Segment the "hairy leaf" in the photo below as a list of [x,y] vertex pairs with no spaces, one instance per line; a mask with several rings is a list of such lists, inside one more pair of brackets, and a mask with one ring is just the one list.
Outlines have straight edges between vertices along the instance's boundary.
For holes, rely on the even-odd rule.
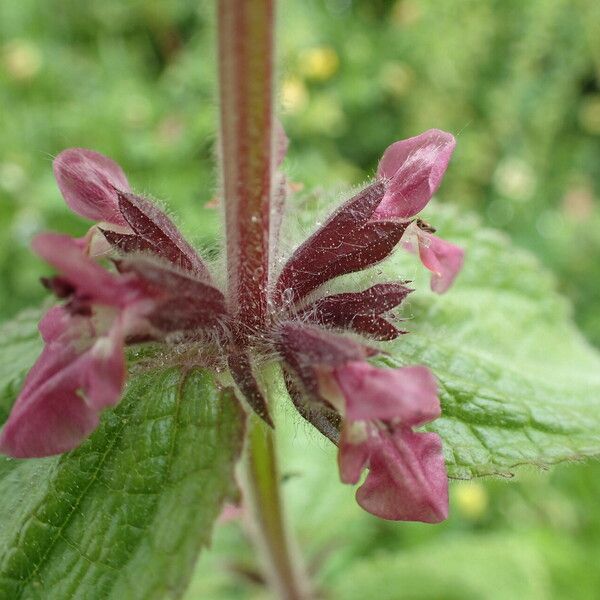
[[42,347],[42,342],[38,332],[38,324],[43,311],[30,309],[20,313],[10,321],[3,324],[0,328],[0,425],[6,421],[13,402],[17,395],[23,379],[41,351]]
[[454,211],[433,207],[427,219],[438,228],[441,236],[466,248],[465,268],[447,294],[439,296],[427,290],[427,276],[400,255],[384,267],[387,274],[402,279],[418,277],[414,287],[418,290],[407,299],[403,316],[411,319],[406,323],[409,334],[384,347],[391,355],[379,360],[391,366],[419,363],[428,365],[438,377],[444,415],[429,427],[443,437],[450,476],[461,478],[491,474],[510,474],[513,467],[522,464],[546,465],[600,454],[600,356],[584,339],[574,326],[570,308],[556,291],[554,279],[529,253],[515,248],[502,234],[481,228],[479,223]]
[[242,447],[244,418],[231,389],[220,389],[210,374],[199,369],[183,372],[174,367],[136,375],[131,379],[124,398],[115,410],[105,413],[99,430],[78,449],[61,457],[22,461],[0,458],[0,598],[158,599],[179,597],[184,590],[200,549],[209,542],[213,525],[225,498],[235,493],[233,469]]

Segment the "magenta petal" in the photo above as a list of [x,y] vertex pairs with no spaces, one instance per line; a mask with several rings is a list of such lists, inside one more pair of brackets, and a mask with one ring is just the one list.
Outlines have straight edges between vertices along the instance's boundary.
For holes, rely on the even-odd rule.
[[24,403],[26,398],[33,394],[44,382],[52,378],[66,365],[76,360],[78,355],[74,344],[68,343],[77,336],[78,319],[72,319],[62,307],[53,307],[48,311],[39,324],[39,329],[46,345],[41,354],[28,373],[15,406],[20,402]]
[[418,426],[433,420],[440,416],[441,410],[437,392],[436,380],[430,370],[423,366],[409,366],[395,369],[375,367],[366,362],[355,361],[337,368],[334,372],[335,379],[345,399],[346,418],[350,421],[364,421],[379,420],[392,421],[399,420],[403,426]]
[[49,309],[40,321],[38,328],[45,343],[49,343],[56,340],[59,336],[63,334],[67,326],[67,321],[68,317],[63,307],[56,306]]
[[440,407],[435,379],[425,366],[412,366],[395,369],[377,368],[363,361],[354,361],[336,367],[331,374],[338,394],[343,398],[345,417],[339,448],[338,461],[342,482],[357,483],[363,468],[369,468],[369,473],[356,495],[360,505],[372,514],[386,519],[437,522],[446,518],[448,501],[447,480],[441,441],[437,434],[412,432],[411,427],[419,426],[440,416]]
[[32,243],[34,251],[64,275],[77,289],[78,293],[103,304],[115,306],[122,306],[128,302],[131,292],[122,281],[104,269],[93,260],[84,254],[77,240],[65,235],[49,233],[44,233],[35,237]]
[[98,413],[88,407],[85,403],[73,390],[66,377],[58,381],[54,381],[45,387],[32,398],[32,403],[23,408],[15,407],[0,436],[0,452],[16,458],[29,458],[49,456],[66,452],[76,447],[97,427],[99,420]]
[[102,154],[84,148],[73,148],[61,152],[55,159],[53,165],[54,174],[62,194],[70,208],[76,213],[84,217],[97,221],[104,221],[119,225],[127,224],[118,208],[117,190],[128,192],[130,188],[126,177],[122,170],[117,163]]
[[418,136],[397,142],[388,147],[379,163],[378,176],[385,181],[386,189],[383,199],[374,213],[374,217],[381,219],[398,218],[407,219],[419,213],[438,189],[456,144],[454,137],[450,134],[440,130],[432,129]]
[[438,237],[420,230],[418,237],[419,255],[423,265],[433,273],[431,280],[431,289],[435,292],[440,294],[447,291],[462,268],[464,260],[464,250],[457,246]]
[[98,413],[88,405],[79,394],[79,379],[82,372],[80,363],[77,359],[71,363],[65,361],[65,353],[50,345],[45,349],[33,369],[43,373],[44,377],[37,377],[37,385],[33,388],[29,386],[26,394],[24,389],[14,405],[9,418],[0,435],[0,451],[16,458],[40,457],[61,453],[75,448],[98,425]]
[[119,399],[125,379],[125,364],[121,324],[117,321],[107,336],[99,338],[90,346],[86,346],[86,338],[75,339],[74,323],[70,323],[59,339],[53,339],[45,348],[30,372],[0,436],[0,451],[16,458],[41,457],[66,452],[78,446],[98,425],[100,411],[104,408],[115,404]]
[[370,446],[369,473],[364,483],[358,490],[356,496],[358,503],[370,513],[385,519],[396,520],[419,521],[430,523],[436,523],[448,518],[448,483],[440,437],[434,433],[416,433],[402,428],[391,434],[381,433],[367,442]]

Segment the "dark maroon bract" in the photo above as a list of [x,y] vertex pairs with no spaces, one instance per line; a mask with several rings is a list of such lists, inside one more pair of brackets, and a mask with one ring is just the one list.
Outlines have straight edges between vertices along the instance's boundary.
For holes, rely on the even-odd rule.
[[[64,304],[47,312],[39,327],[46,347],[29,374],[0,437],[0,450],[14,457],[38,457],[64,452],[76,447],[98,424],[101,410],[118,403],[125,380],[125,346],[144,342],[201,344],[212,365],[227,368],[244,399],[261,418],[272,425],[270,406],[256,378],[257,367],[274,357],[280,361],[291,398],[301,415],[338,445],[341,480],[355,485],[366,467],[370,472],[356,495],[361,507],[383,518],[437,522],[448,516],[447,479],[439,435],[412,430],[440,416],[440,406],[434,377],[423,365],[384,370],[367,362],[382,349],[381,343],[403,334],[388,317],[411,291],[406,281],[380,282],[366,289],[327,294],[323,286],[337,277],[367,269],[388,257],[399,245],[418,254],[432,274],[432,289],[445,292],[462,266],[463,250],[433,235],[430,227],[415,218],[437,190],[454,149],[454,138],[445,132],[434,130],[390,146],[381,160],[376,180],[342,205],[282,263],[275,258],[286,187],[283,174],[275,174],[263,222],[244,222],[244,214],[252,215],[243,189],[230,192],[239,199],[226,208],[228,265],[235,259],[226,290],[220,290],[204,261],[155,202],[132,193],[119,165],[98,153],[82,149],[66,150],[55,159],[54,172],[64,198],[74,212],[98,222],[82,239],[45,233],[34,240],[34,250],[55,268],[58,274],[44,283]],[[274,149],[279,165],[288,144],[282,131],[276,131]],[[264,202],[265,195],[257,187],[256,202]],[[277,273],[274,264],[284,264]]]

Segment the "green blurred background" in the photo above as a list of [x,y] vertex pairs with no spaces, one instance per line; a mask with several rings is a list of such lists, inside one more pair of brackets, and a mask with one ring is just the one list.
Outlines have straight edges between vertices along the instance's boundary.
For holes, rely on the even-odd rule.
[[[285,169],[308,190],[358,184],[373,174],[380,153],[392,142],[434,126],[454,132],[459,146],[438,197],[480,214],[486,224],[507,231],[517,244],[529,248],[557,275],[562,292],[573,300],[577,322],[590,341],[600,346],[600,5],[597,0],[285,0],[281,2],[279,38],[281,117],[292,142]],[[45,297],[37,279],[46,269],[27,249],[33,234],[46,228],[82,235],[88,225],[68,212],[52,179],[51,158],[69,145],[90,147],[112,156],[125,168],[135,189],[165,201],[191,240],[206,248],[214,247],[218,211],[205,205],[215,196],[214,142],[216,117],[214,32],[211,2],[195,0],[1,0],[0,11],[0,316],[4,319]],[[332,454],[317,443],[317,451],[284,449],[297,472],[312,473],[314,486],[295,484],[292,471],[287,488],[291,509],[304,517],[298,525],[302,547],[319,572],[314,576],[337,598],[600,598],[600,466],[596,464],[562,466],[548,473],[523,472],[516,482],[488,481],[453,485],[451,520],[439,527],[382,523],[361,513],[336,483]],[[213,552],[202,560],[188,599],[265,597],[260,585],[251,583],[255,564],[236,525],[220,528]]]

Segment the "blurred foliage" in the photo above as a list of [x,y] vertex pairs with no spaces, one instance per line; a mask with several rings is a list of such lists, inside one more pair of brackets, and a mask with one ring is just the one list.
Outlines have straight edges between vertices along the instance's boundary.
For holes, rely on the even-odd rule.
[[[311,187],[360,182],[372,173],[387,144],[434,126],[456,132],[459,146],[439,197],[479,211],[490,225],[508,230],[519,243],[530,248],[558,273],[563,290],[575,301],[577,319],[591,339],[600,344],[599,281],[600,273],[600,166],[600,4],[595,0],[459,0],[442,4],[433,0],[308,0],[301,2],[282,0],[279,32],[282,117],[292,140],[288,167],[293,177]],[[216,110],[212,14],[210,0],[94,0],[84,3],[73,0],[1,2],[0,7],[0,217],[8,234],[0,241],[1,314],[13,314],[21,305],[42,297],[34,275],[41,267],[32,261],[26,248],[33,232],[47,228],[82,231],[82,223],[68,214],[57,193],[50,169],[50,158],[66,146],[84,145],[111,155],[125,166],[136,188],[167,200],[197,244],[211,244],[217,211],[202,208],[215,192],[213,156]]]
[[[588,338],[600,345],[600,4],[595,0],[455,0],[446,3],[433,0],[281,0],[279,96],[283,121],[292,141],[286,169],[308,189],[360,183],[373,173],[379,156],[389,143],[434,126],[452,131],[458,136],[458,148],[439,198],[479,212],[486,223],[509,232],[518,243],[531,249],[557,273],[563,291],[574,301],[576,318]],[[51,157],[68,146],[93,147],[122,163],[135,189],[164,199],[185,232],[198,245],[214,249],[218,211],[204,206],[215,196],[214,140],[216,135],[215,62],[212,2],[205,0],[21,0],[0,2],[0,316],[7,317],[45,297],[36,279],[46,268],[27,250],[32,234],[49,228],[82,235],[88,224],[69,214],[58,193],[51,172]],[[515,486],[496,481],[454,486],[452,520],[440,527],[380,523],[361,514],[352,503],[338,513],[334,502],[329,523],[336,526],[340,550],[326,562],[328,583],[341,594],[366,593],[384,563],[398,573],[397,597],[596,598],[600,584],[598,571],[587,567],[600,559],[599,465],[558,468],[551,476],[526,475]],[[450,580],[446,572],[463,557],[472,573]],[[305,546],[325,523],[317,520],[301,541]],[[355,590],[342,578],[351,572],[360,576]],[[313,496],[305,511],[326,511]],[[311,468],[322,474],[325,454]],[[329,471],[325,487],[346,490],[330,483],[335,474]]]
[[434,0],[367,1],[333,0],[322,2],[288,2],[283,11],[283,71],[282,100],[300,176],[314,184],[345,177],[357,181],[372,173],[386,144],[433,127],[454,131],[458,139],[457,151],[439,196],[480,212],[489,225],[507,230],[517,242],[533,250],[560,275],[562,288],[575,302],[578,320],[592,340],[600,344],[600,209],[600,4],[595,0],[495,0],[462,0],[444,3]]

